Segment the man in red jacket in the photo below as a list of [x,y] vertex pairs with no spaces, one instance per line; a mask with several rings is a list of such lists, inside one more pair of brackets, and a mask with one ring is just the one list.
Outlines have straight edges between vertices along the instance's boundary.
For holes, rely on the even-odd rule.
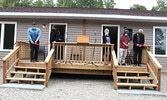
[[130,32],[127,30],[126,29],[122,35],[121,34],[120,41],[120,50],[119,55],[120,53],[119,58],[119,64],[121,65],[125,65],[125,59],[127,55],[127,50],[129,46],[129,42],[130,42],[128,34]]

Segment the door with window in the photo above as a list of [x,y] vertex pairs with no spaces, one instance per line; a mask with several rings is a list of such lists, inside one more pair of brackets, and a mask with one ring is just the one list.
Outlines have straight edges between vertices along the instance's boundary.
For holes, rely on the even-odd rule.
[[[57,42],[67,42],[67,23],[50,23],[49,27],[50,27],[50,32],[51,32],[52,29],[52,26],[56,26],[56,29],[58,32],[59,34],[60,41]],[[58,47],[58,51],[57,52],[58,52],[58,57],[59,57],[60,53],[61,52],[61,58],[64,58],[62,57],[64,52],[63,53],[64,49],[61,49],[61,51],[60,51],[60,47]],[[50,37],[50,33],[49,33],[49,37]],[[49,48],[50,48],[50,45],[49,45]],[[65,50],[66,50],[66,47],[65,47]],[[50,51],[49,49],[48,51]],[[49,39],[50,39],[50,38]],[[50,40],[49,40],[50,41]],[[64,55],[65,56],[65,55]]]
[[[102,37],[105,35],[104,31],[107,27],[109,29],[109,33],[110,39],[111,44],[115,44],[114,49],[116,53],[117,59],[119,56],[119,44],[120,30],[120,26],[118,25],[107,25],[103,24],[102,27],[102,32],[101,37]],[[103,42],[103,37],[102,39],[102,44]]]
[[15,36],[16,32],[16,23],[8,23],[2,22],[4,23],[0,23],[0,40],[1,38],[0,43],[0,50],[11,50],[15,47],[13,45],[14,43],[15,41],[16,43],[16,34]]

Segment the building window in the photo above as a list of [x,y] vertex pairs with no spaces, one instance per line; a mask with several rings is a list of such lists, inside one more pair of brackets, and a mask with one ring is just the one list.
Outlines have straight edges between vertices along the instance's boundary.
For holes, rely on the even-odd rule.
[[15,47],[13,45],[15,41],[16,37],[15,38],[16,30],[16,23],[6,22],[0,22],[0,34],[1,32],[0,36],[0,40],[1,38],[0,43],[1,41],[0,46],[0,50],[11,50]]
[[167,35],[166,37],[167,33],[167,27],[154,27],[154,54],[157,55],[167,56]]

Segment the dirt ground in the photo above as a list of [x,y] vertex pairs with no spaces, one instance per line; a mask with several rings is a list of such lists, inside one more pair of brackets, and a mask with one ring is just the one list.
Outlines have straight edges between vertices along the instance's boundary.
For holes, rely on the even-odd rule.
[[[113,88],[113,80],[111,76],[98,76],[78,75],[69,75],[57,74],[53,74],[52,73],[51,78],[49,81],[49,86],[45,88],[45,89],[41,91],[37,90],[28,90],[9,88],[0,88],[0,100],[167,100],[167,96],[163,96],[145,95],[141,95],[123,94],[119,94],[116,89],[115,91]],[[161,92],[162,92],[167,95],[167,76],[166,74],[162,74],[162,85]],[[2,74],[0,74],[0,84],[2,84]],[[0,73],[2,73],[2,68],[0,68]]]

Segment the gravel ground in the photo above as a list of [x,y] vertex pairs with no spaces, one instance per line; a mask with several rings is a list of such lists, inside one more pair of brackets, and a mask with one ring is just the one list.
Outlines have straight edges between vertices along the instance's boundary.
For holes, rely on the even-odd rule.
[[[0,88],[0,100],[167,100],[167,96],[161,96],[145,95],[119,94],[118,93],[116,90],[113,90],[113,82],[112,77],[93,76],[73,75],[66,75],[56,74],[52,74],[49,82],[49,86],[45,88],[45,89],[41,91],[35,90],[26,90],[10,88]],[[166,75],[162,75],[162,83],[163,87],[161,91],[167,95],[167,85],[166,87],[167,80]],[[0,84],[2,84],[2,74],[0,76]],[[1,67],[0,69],[0,73],[2,73],[2,69]]]

